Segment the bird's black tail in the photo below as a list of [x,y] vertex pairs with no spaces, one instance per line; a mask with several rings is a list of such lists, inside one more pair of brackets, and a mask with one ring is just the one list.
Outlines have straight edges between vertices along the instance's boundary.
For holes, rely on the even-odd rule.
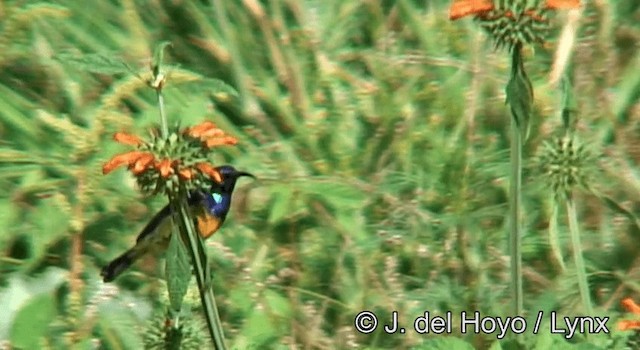
[[105,283],[113,281],[117,277],[134,263],[138,256],[138,255],[135,249],[129,249],[128,251],[113,260],[106,266],[102,269],[100,275],[102,276]]

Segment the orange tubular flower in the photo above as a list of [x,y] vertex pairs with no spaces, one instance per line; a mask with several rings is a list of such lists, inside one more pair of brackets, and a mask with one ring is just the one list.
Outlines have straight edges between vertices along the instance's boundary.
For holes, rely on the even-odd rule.
[[140,146],[144,143],[138,136],[121,132],[118,132],[114,134],[114,140],[120,143],[132,146],[136,146],[136,147]]
[[[470,15],[482,17],[490,11],[496,9],[492,0],[453,0],[449,10],[449,20],[456,20]],[[545,4],[545,8],[553,10],[570,9],[580,8],[580,0],[547,0]],[[531,11],[528,11],[527,15],[531,15]]]
[[208,175],[208,176],[214,180],[219,183],[222,182],[222,178],[219,172],[211,165],[207,163],[201,162],[195,165],[198,170],[204,174]]
[[621,303],[624,309],[629,312],[640,315],[640,306],[639,306],[630,298],[624,298]]
[[580,8],[580,0],[547,0],[546,3],[546,8],[559,10],[560,9],[571,9]]
[[103,174],[105,175],[109,173],[115,169],[121,166],[126,165],[130,167],[134,166],[141,158],[145,158],[149,156],[154,157],[150,153],[141,151],[131,151],[125,153],[119,154],[110,159],[108,162],[103,165]]
[[209,121],[205,121],[205,122],[185,130],[185,133],[190,136],[195,138],[199,138],[204,144],[206,148],[211,148],[219,146],[228,145],[233,145],[237,144],[237,139],[231,136],[229,136],[221,129],[217,127],[214,123]]
[[470,15],[481,15],[485,13],[494,9],[494,5],[492,0],[454,0],[450,7],[449,12],[449,20],[455,20]]
[[186,180],[190,180],[193,178],[194,174],[192,169],[190,168],[183,168],[178,171],[178,175],[183,179]]
[[138,175],[145,171],[154,162],[155,158],[152,154],[148,153],[144,153],[146,154],[141,155],[133,165],[131,168],[131,170],[134,175]]
[[206,121],[202,123],[187,129],[185,131],[188,135],[193,137],[196,138],[202,138],[204,134],[213,130],[219,131],[224,136],[224,132],[216,126],[213,122],[209,121]]
[[204,141],[207,148],[210,148],[218,146],[227,145],[236,145],[238,141],[235,137],[229,136],[225,136],[223,137],[209,138]]
[[161,161],[156,163],[155,165],[156,169],[160,172],[160,174],[163,178],[167,178],[168,176],[174,172],[172,165],[173,162],[169,159],[166,158]]
[[[627,330],[640,330],[640,320],[622,320],[618,322],[618,329],[622,331]],[[622,306],[626,311],[636,315],[640,315],[640,307],[630,298],[624,298],[621,303]]]

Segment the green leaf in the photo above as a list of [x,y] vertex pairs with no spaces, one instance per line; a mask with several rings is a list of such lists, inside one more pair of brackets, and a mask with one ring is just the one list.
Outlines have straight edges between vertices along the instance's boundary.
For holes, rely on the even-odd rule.
[[575,114],[577,113],[578,109],[577,103],[574,96],[570,79],[566,74],[563,78],[562,83],[563,95],[562,110],[561,114],[563,123],[565,130],[574,130],[576,121],[575,118]]
[[189,257],[185,247],[175,226],[174,226],[166,256],[166,271],[165,271],[170,303],[173,310],[177,312],[181,310],[181,305],[188,288],[191,277],[191,269]]
[[161,67],[163,63],[164,57],[164,50],[166,47],[171,45],[171,43],[167,41],[164,41],[159,44],[156,47],[154,51],[153,61],[152,66],[154,77],[157,77],[161,70]]
[[212,78],[204,78],[201,80],[195,81],[189,84],[199,88],[203,90],[217,98],[224,98],[224,94],[229,95],[235,98],[239,97],[237,90],[228,84],[221,80]]
[[27,305],[21,308],[16,317],[12,326],[10,339],[12,344],[15,348],[28,349],[36,349],[41,348],[41,342],[43,337],[45,337],[49,329],[49,326],[56,316],[56,311],[55,300],[52,294],[45,293],[36,297],[29,301]]
[[506,94],[507,102],[510,106],[512,116],[521,134],[523,141],[527,139],[529,131],[529,120],[531,113],[534,98],[532,85],[524,69],[523,60],[521,54],[521,47],[519,46],[513,49],[511,77],[506,88]]
[[118,56],[114,56],[102,53],[94,53],[81,55],[70,53],[62,53],[53,57],[55,59],[65,64],[87,71],[96,73],[109,75],[133,72],[132,68],[122,59]]

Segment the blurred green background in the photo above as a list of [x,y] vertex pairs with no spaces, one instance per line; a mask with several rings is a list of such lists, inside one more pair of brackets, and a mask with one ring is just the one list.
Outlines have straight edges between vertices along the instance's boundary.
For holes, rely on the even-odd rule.
[[[216,296],[229,346],[238,349],[507,349],[508,342],[496,342],[496,335],[462,333],[456,324],[451,335],[417,334],[411,330],[414,318],[428,311],[434,314],[480,311],[483,315],[506,316],[510,300],[507,220],[509,117],[504,95],[510,64],[505,52],[493,50],[493,44],[472,20],[448,21],[448,0],[344,0],[62,1],[2,1],[0,10],[0,349],[139,349],[157,342],[167,303],[162,260],[147,258],[110,285],[101,283],[99,269],[134,243],[137,233],[167,199],[140,196],[129,173],[121,170],[103,177],[100,166],[114,154],[128,150],[111,139],[116,130],[144,135],[159,122],[155,95],[137,75],[105,64],[120,58],[140,72],[146,71],[156,43],[171,41],[165,60],[187,71],[223,81],[238,92],[169,81],[164,94],[170,122],[186,126],[210,119],[239,140],[239,146],[220,149],[212,163],[233,165],[258,176],[259,181],[240,181],[226,225],[207,242]],[[589,185],[606,195],[607,201],[586,191],[575,193],[591,292],[599,316],[610,316],[611,333],[566,340],[543,329],[537,336],[525,335],[526,348],[633,349],[634,331],[617,332],[615,320],[633,318],[618,306],[624,296],[640,300],[640,200],[640,50],[640,2],[635,1],[585,0],[570,67],[577,109],[576,135],[597,155]],[[574,316],[582,313],[564,213],[556,217],[565,268],[558,263],[550,249],[549,230],[553,215],[553,194],[536,168],[535,157],[543,142],[553,140],[560,132],[561,90],[548,83],[558,35],[566,15],[555,13],[548,43],[527,49],[526,67],[536,94],[531,136],[525,147],[524,202],[525,214],[524,258],[525,308],[531,323],[539,310]],[[195,286],[191,290],[193,346],[208,347]],[[363,309],[375,312],[381,323],[373,334],[359,334],[354,327],[354,316]],[[395,309],[407,333],[388,335],[381,331]]]

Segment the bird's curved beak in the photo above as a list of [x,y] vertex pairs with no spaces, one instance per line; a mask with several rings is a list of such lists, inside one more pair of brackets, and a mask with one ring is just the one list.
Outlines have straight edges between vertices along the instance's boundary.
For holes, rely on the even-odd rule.
[[242,172],[240,171],[236,173],[236,178],[238,178],[244,176],[253,178],[254,179],[258,179],[253,174],[246,172]]

